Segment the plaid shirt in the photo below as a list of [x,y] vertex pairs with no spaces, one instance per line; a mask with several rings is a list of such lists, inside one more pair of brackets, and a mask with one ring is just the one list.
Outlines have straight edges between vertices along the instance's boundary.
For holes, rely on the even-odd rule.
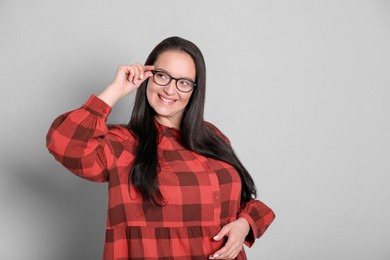
[[[144,214],[141,197],[132,186],[129,192],[128,179],[132,163],[134,159],[137,142],[135,137],[125,128],[120,126],[107,127],[106,121],[112,108],[92,94],[88,101],[80,108],[59,116],[53,123],[47,135],[47,147],[57,160],[73,173],[88,180],[99,182],[108,182],[109,204],[107,214],[106,234],[103,259],[114,259],[118,260],[131,259],[206,259],[224,245],[227,239],[217,242],[212,239],[224,225],[241,217],[249,222],[251,229],[244,244],[251,246],[256,238],[261,236],[274,219],[274,212],[259,200],[253,200],[240,205],[241,180],[239,175],[232,166],[224,162],[205,157],[183,147],[180,142],[180,131],[158,124],[159,135],[158,154],[161,170],[158,175],[158,180],[162,194],[168,203],[163,207],[153,206]],[[236,259],[247,259],[243,249]]]

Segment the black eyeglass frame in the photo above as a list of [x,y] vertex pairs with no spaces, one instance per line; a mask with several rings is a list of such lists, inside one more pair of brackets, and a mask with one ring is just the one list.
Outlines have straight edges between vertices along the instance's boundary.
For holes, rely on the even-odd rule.
[[[177,90],[183,93],[188,93],[192,91],[197,85],[195,82],[186,78],[177,78],[173,77],[168,73],[164,71],[160,70],[152,70],[153,77],[153,81],[158,85],[162,86],[166,86],[170,84],[173,79],[175,80],[175,85]],[[155,79],[154,78],[155,74],[158,73],[158,72],[166,74],[171,79],[166,83],[168,84],[161,84],[157,83]],[[177,83],[179,80],[183,80],[190,81],[192,84],[192,88],[188,91],[184,91],[180,90],[177,84]]]

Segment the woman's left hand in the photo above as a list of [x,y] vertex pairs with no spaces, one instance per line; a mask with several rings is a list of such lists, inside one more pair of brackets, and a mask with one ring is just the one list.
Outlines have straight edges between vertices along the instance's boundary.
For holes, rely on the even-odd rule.
[[227,241],[224,246],[219,250],[209,257],[209,259],[234,259],[239,253],[242,250],[245,238],[248,234],[250,230],[250,226],[247,220],[243,218],[240,218],[223,226],[216,236],[212,237],[216,241],[222,240],[224,236],[228,237]]

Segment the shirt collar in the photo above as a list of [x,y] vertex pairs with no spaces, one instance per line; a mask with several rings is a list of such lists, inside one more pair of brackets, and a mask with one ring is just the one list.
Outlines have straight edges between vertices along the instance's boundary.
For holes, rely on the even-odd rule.
[[157,128],[159,136],[159,140],[161,141],[161,138],[164,136],[169,137],[173,137],[180,138],[181,134],[181,131],[178,129],[173,127],[169,127],[164,125],[160,123],[155,120],[155,124]]

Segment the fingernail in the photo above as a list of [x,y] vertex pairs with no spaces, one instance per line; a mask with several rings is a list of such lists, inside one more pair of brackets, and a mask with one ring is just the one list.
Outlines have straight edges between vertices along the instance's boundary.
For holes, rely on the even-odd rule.
[[138,80],[136,80],[135,79],[134,84],[137,84]]
[[214,257],[213,256],[209,256],[209,259],[214,259]]
[[219,236],[217,235],[212,238],[215,240],[219,239]]
[[214,254],[213,257],[218,257],[220,255],[218,254]]
[[142,73],[140,76],[141,81],[144,77],[144,75]]

